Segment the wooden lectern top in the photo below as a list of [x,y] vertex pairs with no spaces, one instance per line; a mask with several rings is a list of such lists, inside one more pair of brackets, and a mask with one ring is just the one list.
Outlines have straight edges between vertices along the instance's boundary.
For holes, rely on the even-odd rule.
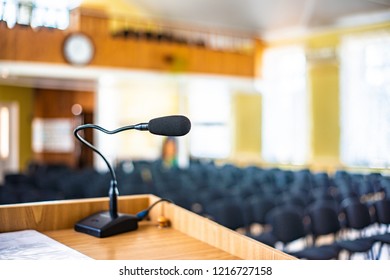
[[[170,203],[163,202],[156,205],[150,212],[150,220],[140,222],[138,230],[104,238],[98,238],[82,233],[76,232],[73,228],[74,224],[81,219],[96,212],[108,209],[108,198],[98,198],[94,199],[86,199],[6,205],[0,206],[0,232],[7,232],[28,229],[34,229],[69,247],[74,249],[94,259],[109,260],[155,260],[159,259],[178,260],[232,260],[243,259],[254,260],[258,259],[265,260],[292,260],[296,258],[284,253],[222,226],[210,220]],[[134,214],[145,209],[160,198],[153,195],[119,196],[119,212],[124,213]],[[171,226],[163,228],[159,226],[159,220],[162,216],[169,220]]]

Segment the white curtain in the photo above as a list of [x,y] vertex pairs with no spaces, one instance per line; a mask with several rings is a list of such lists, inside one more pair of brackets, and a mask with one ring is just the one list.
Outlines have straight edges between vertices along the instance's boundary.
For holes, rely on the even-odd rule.
[[262,156],[265,161],[274,163],[305,164],[308,158],[309,144],[309,124],[308,105],[306,63],[304,49],[299,46],[290,46],[288,47],[273,48],[266,51],[263,58],[263,78],[260,82],[260,90],[263,96],[263,106],[262,113],[263,117],[262,130]]
[[340,59],[341,112],[341,159],[344,164],[351,166],[376,167],[388,167],[390,164],[390,33],[385,31],[368,34],[346,36],[341,40]]

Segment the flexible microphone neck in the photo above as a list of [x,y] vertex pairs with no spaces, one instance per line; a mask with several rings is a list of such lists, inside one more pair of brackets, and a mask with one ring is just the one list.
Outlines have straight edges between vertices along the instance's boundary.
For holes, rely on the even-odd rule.
[[147,123],[142,123],[134,125],[134,129],[142,131],[146,131],[149,130],[149,124]]
[[103,132],[107,134],[114,134],[125,130],[134,129],[133,125],[122,127],[118,129],[110,131],[103,128],[97,125],[91,124],[79,125],[74,131],[74,134],[77,139],[90,148],[95,152],[103,159],[107,166],[109,170],[111,177],[109,193],[110,204],[109,211],[111,218],[118,218],[117,203],[117,199],[119,192],[117,186],[117,181],[116,174],[113,167],[102,153],[93,145],[80,136],[78,132],[85,129],[90,128],[96,129]]

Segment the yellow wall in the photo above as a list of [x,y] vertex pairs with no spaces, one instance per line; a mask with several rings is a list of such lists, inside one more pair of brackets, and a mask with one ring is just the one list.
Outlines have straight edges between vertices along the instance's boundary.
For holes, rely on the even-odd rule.
[[28,163],[31,159],[32,155],[31,142],[32,144],[32,135],[31,124],[33,112],[33,98],[34,94],[33,89],[27,88],[8,86],[0,85],[0,102],[17,102],[19,107],[19,165],[22,172],[26,168]]
[[311,111],[312,129],[311,134],[312,162],[316,165],[327,165],[329,164],[338,165],[339,153],[340,132],[339,129],[339,73],[337,65],[331,64],[312,66],[309,70],[311,98]]
[[109,26],[110,30],[114,32],[129,28],[145,27],[145,23],[148,28],[154,29],[155,25],[152,19],[150,18],[154,15],[149,15],[138,7],[135,7],[131,5],[130,1],[120,0],[83,0],[81,4],[82,8],[103,10],[108,15],[110,19]]
[[117,0],[83,0],[81,4],[82,7],[94,8],[103,9],[109,14],[111,15],[132,16],[136,16],[138,17],[145,16],[145,13],[138,8],[132,6],[130,2],[131,1]]
[[239,163],[246,161],[252,163],[259,162],[261,154],[261,96],[260,94],[238,93],[234,95],[233,103],[234,121],[235,128],[233,140],[234,145],[233,160]]

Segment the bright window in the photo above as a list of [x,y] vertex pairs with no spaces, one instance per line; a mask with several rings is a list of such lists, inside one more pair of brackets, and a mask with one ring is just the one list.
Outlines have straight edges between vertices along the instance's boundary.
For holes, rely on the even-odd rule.
[[63,0],[59,1],[45,0],[28,0],[24,1],[10,0],[0,0],[0,20],[6,21],[9,28],[13,28],[16,24],[25,25],[29,25],[33,28],[42,27],[57,28],[62,30],[66,29],[69,25],[70,10],[80,5],[81,0]]
[[231,113],[230,104],[230,95],[228,85],[222,81],[204,79],[206,80],[190,81],[188,87],[188,97],[189,115],[192,124],[190,138],[190,152],[191,156],[199,158],[225,158],[230,155],[231,145],[231,140],[230,117]]
[[0,106],[0,158],[2,159],[6,159],[9,157],[10,151],[10,113],[9,108],[5,106],[3,107]]
[[10,103],[6,102],[4,103],[0,103],[0,184],[2,183],[3,175],[7,172],[16,172],[19,167],[19,135],[18,116],[19,108],[17,103]]
[[344,164],[352,166],[375,167],[390,167],[390,161],[390,41],[390,32],[381,32],[379,33],[349,36],[344,37],[342,41],[340,54],[341,112],[341,159]]
[[308,98],[306,86],[306,63],[304,49],[298,46],[288,46],[290,47],[273,48],[265,51],[263,59],[263,79],[260,83],[260,88],[263,98],[263,103],[262,114],[263,118],[262,131],[262,156],[265,161],[273,163],[298,164],[305,164],[308,158],[309,144]]

